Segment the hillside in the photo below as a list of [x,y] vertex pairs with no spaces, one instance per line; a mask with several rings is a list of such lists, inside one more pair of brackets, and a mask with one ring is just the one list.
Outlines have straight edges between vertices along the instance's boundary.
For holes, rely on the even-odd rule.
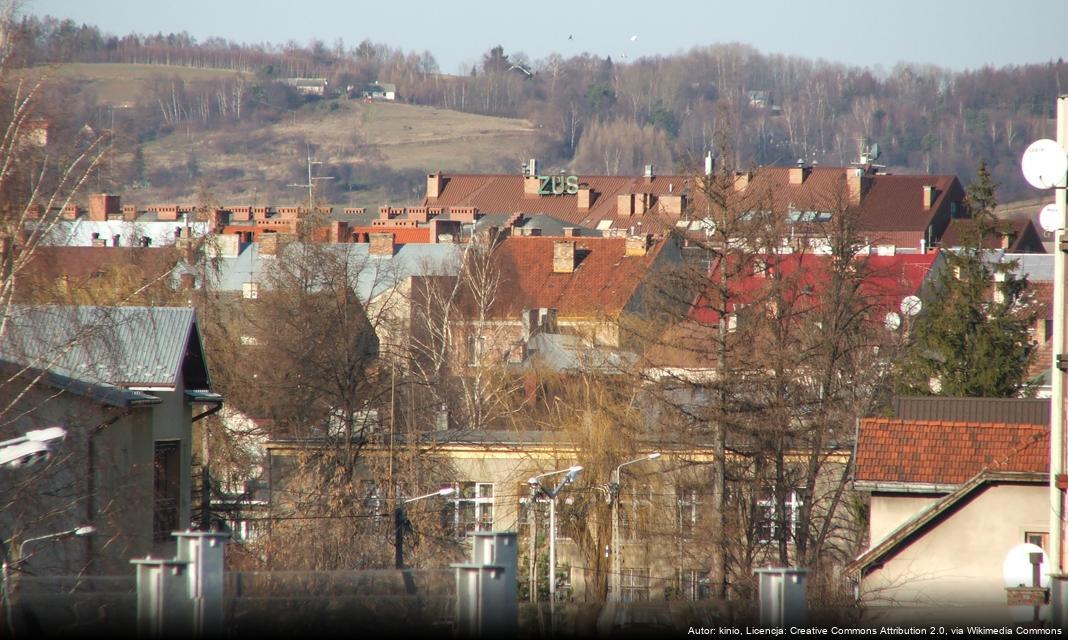
[[[99,106],[96,126],[109,130],[114,119],[115,143],[105,182],[137,204],[176,200],[190,202],[207,196],[221,203],[265,204],[303,202],[307,193],[289,185],[307,183],[307,154],[322,162],[315,175],[333,178],[319,183],[320,199],[340,205],[375,207],[386,202],[412,202],[422,196],[426,171],[496,171],[513,169],[540,148],[535,128],[526,120],[473,114],[425,106],[342,98],[307,100],[294,95],[278,97],[280,88],[252,75],[232,71],[159,65],[95,63],[73,63],[34,67],[26,75],[37,78],[45,73],[83,100]],[[206,122],[195,116],[196,109],[208,102],[218,105],[219,96],[237,84],[243,88],[241,119],[214,116]],[[143,181],[130,178],[137,147],[144,156]],[[172,108],[172,88],[184,116],[167,115]]]

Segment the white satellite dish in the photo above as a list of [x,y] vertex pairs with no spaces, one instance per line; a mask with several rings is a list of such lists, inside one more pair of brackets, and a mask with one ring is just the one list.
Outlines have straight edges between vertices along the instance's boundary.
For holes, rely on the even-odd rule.
[[1062,227],[1064,220],[1059,208],[1056,203],[1049,203],[1040,211],[1039,218],[1040,225],[1046,232],[1053,232]]
[[922,302],[920,298],[914,295],[909,295],[902,299],[900,306],[901,314],[912,317],[918,315],[922,308]]
[[898,313],[891,311],[886,314],[884,321],[884,327],[890,331],[896,331],[901,325],[901,318]]
[[630,39],[632,42],[638,40],[638,36],[636,35],[632,35]]
[[1068,176],[1068,155],[1058,142],[1048,139],[1041,139],[1032,143],[1024,152],[1021,162],[1021,169],[1026,180],[1033,186],[1040,189],[1047,189],[1065,186],[1066,176]]

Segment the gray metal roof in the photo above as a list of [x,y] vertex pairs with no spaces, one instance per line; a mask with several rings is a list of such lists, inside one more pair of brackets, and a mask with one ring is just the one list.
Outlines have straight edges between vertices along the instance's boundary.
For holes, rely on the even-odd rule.
[[135,387],[172,387],[177,384],[190,339],[195,329],[195,315],[193,309],[176,307],[88,307],[47,306],[31,307],[13,306],[6,318],[6,327],[0,340],[0,357],[23,366],[43,370],[89,383]]
[[565,334],[539,333],[528,341],[529,360],[558,372],[583,371],[592,371],[604,374],[622,373],[637,361],[637,356],[633,353],[609,350],[592,344],[578,336]]
[[[412,243],[401,245],[392,257],[371,256],[367,243],[314,244],[316,250],[332,252],[348,262],[353,288],[362,301],[366,301],[395,286],[408,277],[419,275],[455,275],[458,271],[464,246],[452,244],[426,244]],[[236,258],[220,258],[217,273],[214,279],[214,288],[223,291],[241,292],[245,283],[257,283],[262,288],[269,288],[271,283],[270,270],[277,260],[276,256],[263,256],[259,251],[259,246],[254,243],[245,248]],[[304,249],[300,243],[291,243],[283,249],[283,256]]]
[[1015,262],[1017,266],[1011,271],[1018,276],[1026,276],[1030,282],[1052,282],[1053,276],[1054,254],[1009,253],[999,250],[992,250],[984,253],[984,258],[988,264],[1002,264]]

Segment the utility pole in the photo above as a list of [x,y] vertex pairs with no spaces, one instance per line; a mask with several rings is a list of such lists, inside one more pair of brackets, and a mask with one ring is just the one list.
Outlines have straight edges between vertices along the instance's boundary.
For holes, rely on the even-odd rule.
[[[1055,234],[1055,243],[1053,351],[1053,366],[1051,372],[1052,393],[1050,442],[1051,452],[1049,485],[1051,509],[1050,514],[1050,525],[1051,599],[1051,615],[1054,628],[1063,628],[1068,622],[1068,581],[1063,564],[1064,504],[1064,492],[1060,485],[1064,471],[1065,433],[1064,429],[1065,373],[1060,367],[1060,357],[1065,354],[1065,310],[1066,258],[1063,246],[1066,222],[1066,191],[1063,181],[1066,176],[1058,176],[1063,184],[1054,188],[1059,215],[1059,224]],[[1060,95],[1057,101],[1057,141],[1063,153],[1068,154],[1068,95]]]
[[654,460],[661,456],[661,452],[654,452],[642,457],[625,462],[617,466],[613,472],[609,489],[610,493],[612,518],[611,569],[609,577],[609,601],[616,602],[621,602],[621,580],[622,562],[621,543],[619,531],[619,499],[622,468],[628,465],[648,460]]
[[314,189],[315,181],[322,180],[332,180],[333,176],[325,176],[323,177],[313,176],[313,165],[320,165],[324,163],[314,160],[310,154],[310,147],[307,156],[307,184],[289,184],[288,187],[305,188],[308,190],[308,202],[309,212],[314,211],[315,206],[314,197]]
[[415,593],[415,585],[410,573],[405,571],[404,554],[404,534],[409,525],[406,513],[406,505],[421,500],[437,496],[447,496],[455,492],[451,486],[435,492],[404,500],[398,502],[393,514],[394,520],[395,568],[402,571],[406,589],[409,594]]

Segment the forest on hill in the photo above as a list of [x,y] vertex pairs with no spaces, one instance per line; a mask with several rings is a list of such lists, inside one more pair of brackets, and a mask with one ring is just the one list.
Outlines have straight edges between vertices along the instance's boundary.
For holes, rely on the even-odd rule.
[[[351,48],[343,42],[269,45],[245,45],[214,38],[199,42],[186,34],[110,36],[95,26],[26,15],[16,35],[21,65],[72,62],[143,63],[236,70],[233,78],[188,82],[162,77],[151,87],[151,97],[119,117],[135,119],[133,146],[177,128],[224,128],[243,122],[279,119],[308,100],[280,81],[285,78],[317,76],[344,95],[374,82],[395,84],[399,101],[476,114],[527,119],[538,131],[538,157],[548,169],[600,174],[632,174],[653,163],[660,172],[688,170],[709,150],[727,143],[741,164],[780,165],[807,162],[841,166],[857,160],[862,150],[878,143],[880,164],[893,173],[953,173],[970,182],[980,158],[986,159],[1003,201],[1037,196],[1020,177],[1019,157],[1033,139],[1054,136],[1054,100],[1068,82],[1068,65],[1063,61],[962,71],[901,63],[888,71],[765,53],[741,44],[716,44],[675,55],[620,61],[588,55],[565,58],[555,54],[536,62],[500,46],[489,49],[467,75],[442,75],[431,51],[409,52],[366,40]],[[520,158],[501,157],[499,171],[517,171]]]

